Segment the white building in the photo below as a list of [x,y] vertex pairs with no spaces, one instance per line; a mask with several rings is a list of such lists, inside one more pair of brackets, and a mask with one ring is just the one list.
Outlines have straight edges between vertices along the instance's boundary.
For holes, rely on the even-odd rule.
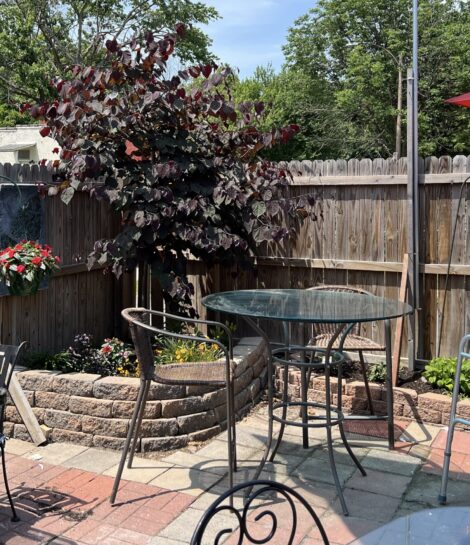
[[58,155],[53,153],[53,149],[59,147],[56,141],[49,137],[42,137],[39,132],[44,125],[19,125],[15,127],[8,127],[0,128],[0,163],[37,163],[43,159],[49,160],[58,159]]

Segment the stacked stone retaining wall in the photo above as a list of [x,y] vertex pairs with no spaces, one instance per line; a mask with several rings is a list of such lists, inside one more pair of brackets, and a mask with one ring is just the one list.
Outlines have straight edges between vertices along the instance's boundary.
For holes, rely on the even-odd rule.
[[[82,445],[118,449],[122,449],[137,396],[140,382],[138,378],[108,377],[93,374],[73,373],[62,374],[54,371],[30,370],[17,373],[18,379],[39,422],[49,428],[49,438],[53,441],[67,441]],[[152,383],[144,415],[139,451],[143,452],[181,448],[194,441],[204,441],[222,431],[226,425],[226,390],[193,386],[174,386]],[[266,345],[260,338],[243,338],[234,349],[235,409],[239,416],[245,414],[258,399],[266,383]],[[5,432],[8,436],[30,441],[27,430],[13,404],[9,401],[6,411]]]
[[[394,415],[401,419],[434,424],[448,425],[451,402],[451,395],[430,392],[419,394],[414,390],[396,387],[393,391],[394,401]],[[343,379],[342,390],[342,405],[346,413],[361,414],[368,414],[368,406],[364,383],[357,381],[345,383]],[[386,407],[387,393],[383,385],[370,383],[370,387],[375,413],[379,415],[386,415]],[[324,376],[311,377],[308,395],[309,401],[325,403],[325,385]],[[300,400],[300,371],[293,369],[289,371],[289,383],[288,390],[291,400]],[[470,399],[465,399],[458,402],[457,407],[457,415],[470,420]],[[338,382],[333,376],[330,380],[333,404],[337,402]],[[283,386],[282,374],[278,371],[276,381],[277,388],[281,391]]]

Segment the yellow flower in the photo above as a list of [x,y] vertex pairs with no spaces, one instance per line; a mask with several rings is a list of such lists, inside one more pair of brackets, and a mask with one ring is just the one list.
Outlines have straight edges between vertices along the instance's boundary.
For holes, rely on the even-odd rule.
[[200,343],[198,346],[198,350],[203,351],[207,350],[206,349],[206,344],[204,343]]
[[219,349],[219,346],[217,344],[213,343],[211,346],[211,349],[215,351]]

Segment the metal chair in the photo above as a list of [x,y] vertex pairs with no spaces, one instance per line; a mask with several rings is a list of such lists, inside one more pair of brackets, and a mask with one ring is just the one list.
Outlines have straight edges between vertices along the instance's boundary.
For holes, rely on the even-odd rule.
[[[229,527],[218,530],[213,541],[214,545],[218,545],[231,533],[238,530],[238,540],[233,542],[239,545],[243,543],[264,544],[271,542],[280,543],[279,536],[286,545],[292,545],[296,536],[297,526],[299,517],[296,503],[304,508],[312,518],[319,531],[323,544],[329,545],[329,540],[318,516],[308,502],[296,491],[283,484],[268,480],[257,480],[237,485],[218,498],[207,510],[200,521],[189,545],[202,545],[203,539],[210,524],[220,512],[222,521],[226,521],[229,516],[233,517],[233,527]],[[289,510],[282,509],[277,516],[276,507],[281,500],[287,502],[290,509],[290,520],[282,520],[282,525],[279,524],[278,515],[284,517],[288,516]],[[267,521],[263,530],[263,537],[253,536],[253,530],[250,525],[262,520]],[[248,491],[248,496],[244,494],[243,506],[235,507],[233,497],[242,490]],[[279,528],[286,528],[287,522],[290,532],[289,537],[277,533]],[[259,513],[253,512],[256,508]],[[203,543],[208,543],[207,538]],[[266,500],[270,502],[266,505]],[[215,526],[219,528],[220,524]],[[253,518],[249,516],[253,514]]]
[[[122,315],[128,323],[135,348],[136,355],[141,365],[141,379],[139,391],[110,499],[110,503],[114,504],[129,449],[130,453],[127,466],[131,468],[140,432],[141,424],[150,387],[152,381],[163,384],[184,386],[197,385],[202,386],[225,387],[227,391],[227,423],[228,447],[229,485],[233,486],[233,473],[236,469],[235,420],[234,389],[232,367],[233,349],[231,333],[228,327],[219,322],[187,318],[142,308],[130,308],[122,310]],[[156,335],[163,337],[193,341],[200,343],[216,344],[224,353],[224,357],[221,361],[155,365],[155,357],[151,339]],[[191,324],[201,324],[218,327],[226,333],[228,340],[227,348],[217,340],[195,334],[175,333],[166,329],[151,325],[152,316],[165,322],[172,321]]]
[[[386,347],[366,337],[360,335],[360,324],[355,324],[350,332],[344,340],[343,350],[348,351],[358,352],[361,368],[370,414],[375,415],[367,374],[367,368],[363,354],[364,350],[371,351],[385,351]],[[334,334],[336,329],[335,324],[319,324],[312,324],[312,336],[308,344],[316,347],[325,349],[328,345]],[[346,286],[329,285],[306,288],[309,290],[315,290],[357,293],[368,295],[372,295],[371,293],[363,289]],[[338,349],[339,343],[339,337],[333,344],[333,350]]]
[[12,378],[15,365],[27,344],[26,342],[22,342],[19,346],[7,345],[0,345],[0,447],[2,462],[2,467],[4,483],[5,488],[12,513],[11,521],[16,522],[20,520],[17,515],[8,482],[6,466],[5,446],[7,438],[4,433],[4,420],[8,389]]
[[449,423],[447,439],[444,455],[443,471],[440,492],[438,496],[438,502],[443,505],[447,502],[447,492],[448,476],[452,450],[452,444],[455,427],[457,423],[470,426],[470,420],[458,417],[456,415],[457,404],[460,391],[460,379],[462,368],[463,359],[470,359],[470,334],[463,336],[460,342],[459,351],[456,368],[451,407],[449,418]]

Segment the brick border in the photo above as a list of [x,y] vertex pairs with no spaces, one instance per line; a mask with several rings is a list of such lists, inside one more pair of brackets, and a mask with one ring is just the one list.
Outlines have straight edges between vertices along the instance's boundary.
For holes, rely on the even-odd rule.
[[[451,402],[451,397],[443,394],[431,392],[420,394],[410,389],[395,387],[393,391],[394,399],[394,415],[403,419],[432,424],[448,425]],[[358,381],[346,383],[343,379],[342,392],[343,407],[347,413],[362,414],[368,414],[364,383]],[[370,383],[371,394],[376,414],[386,414],[386,405],[387,393],[383,385]],[[308,397],[310,401],[325,402],[324,378],[316,376],[311,379]],[[300,397],[300,371],[291,368],[289,372],[289,385],[288,389],[290,398],[297,401]],[[458,402],[457,409],[457,415],[470,420],[470,398]],[[331,386],[333,404],[337,399],[337,378],[331,377]],[[276,387],[282,391],[283,380],[281,372],[278,368],[276,376]]]
[[[68,441],[79,445],[116,449],[122,448],[136,400],[140,382],[139,378],[110,377],[81,373],[62,374],[58,372],[39,370],[30,370],[17,373],[17,377],[40,424],[49,428],[49,438],[53,441]],[[171,386],[152,383],[142,425],[142,436],[137,449],[143,452],[181,448],[192,442],[204,441],[221,432],[226,426],[226,394],[224,388]],[[265,342],[258,338],[243,338],[234,349],[235,409],[239,417],[246,414],[257,401],[267,381]],[[14,405],[9,399],[6,409],[5,433],[11,437],[30,441],[29,435]]]

